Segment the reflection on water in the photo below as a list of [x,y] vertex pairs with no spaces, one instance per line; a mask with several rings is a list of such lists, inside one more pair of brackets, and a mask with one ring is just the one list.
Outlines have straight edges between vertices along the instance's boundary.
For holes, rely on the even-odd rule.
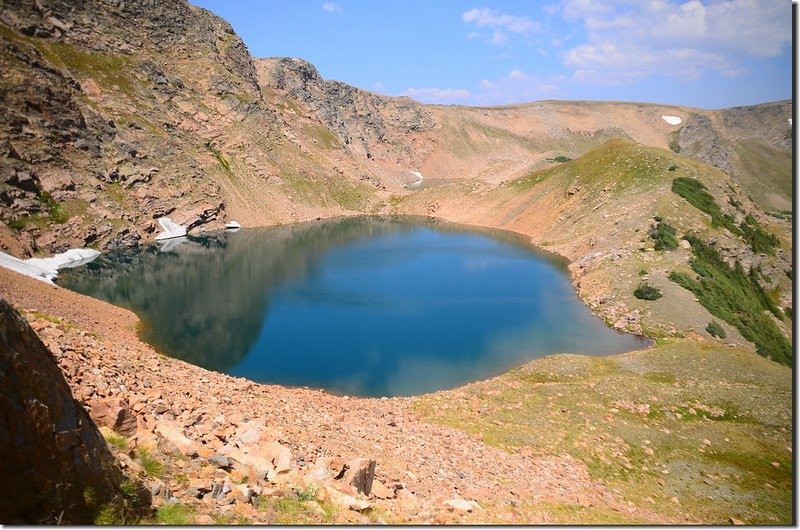
[[534,250],[515,234],[474,229],[424,218],[359,217],[265,229],[251,229],[190,238],[166,250],[155,245],[123,253],[106,254],[86,266],[63,272],[58,283],[63,286],[134,310],[145,322],[144,339],[171,356],[214,370],[266,382],[317,387],[355,395],[411,395],[451,387],[488,376],[537,357],[556,352],[603,354],[629,350],[644,345],[638,338],[608,329],[576,298],[561,261]]

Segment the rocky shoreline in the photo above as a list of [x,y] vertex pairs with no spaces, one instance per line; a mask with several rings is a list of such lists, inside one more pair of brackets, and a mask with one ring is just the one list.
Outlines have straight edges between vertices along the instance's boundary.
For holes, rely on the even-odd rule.
[[[526,522],[514,508],[522,503],[571,500],[582,505],[601,505],[643,516],[646,520],[668,522],[665,518],[618,501],[606,488],[590,480],[585,465],[567,456],[544,458],[492,448],[464,432],[427,423],[413,411],[414,398],[370,399],[340,397],[316,390],[265,385],[209,371],[160,354],[136,337],[137,317],[126,310],[6,271],[0,271],[0,294],[24,312],[32,326],[55,355],[77,399],[86,405],[96,423],[126,440],[114,451],[127,475],[141,478],[153,495],[154,507],[173,502],[192,507],[197,523],[208,523],[225,514],[253,521],[274,522],[280,514],[258,508],[273,499],[287,499],[304,503],[298,518],[311,521],[367,522]],[[142,448],[161,471],[154,477],[140,459]]]

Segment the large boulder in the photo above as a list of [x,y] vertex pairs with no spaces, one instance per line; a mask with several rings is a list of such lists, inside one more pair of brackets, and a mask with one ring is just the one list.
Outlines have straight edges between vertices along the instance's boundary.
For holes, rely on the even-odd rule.
[[5,484],[0,500],[0,524],[90,524],[95,507],[115,499],[122,477],[104,439],[84,408],[73,397],[69,387],[55,359],[21,315],[4,300],[0,299],[0,455],[0,476]]

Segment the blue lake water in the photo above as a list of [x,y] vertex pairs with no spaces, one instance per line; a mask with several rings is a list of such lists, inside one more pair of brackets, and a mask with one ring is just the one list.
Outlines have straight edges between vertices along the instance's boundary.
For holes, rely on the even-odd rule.
[[268,383],[323,388],[338,394],[369,396],[413,395],[449,388],[494,375],[538,357],[559,352],[606,354],[636,349],[647,345],[641,338],[611,330],[580,301],[571,284],[563,261],[535,249],[511,233],[481,230],[424,218],[392,217],[359,217],[210,235],[104,255],[88,265],[60,272],[59,285],[131,309],[143,320],[142,338],[164,353],[213,370]]

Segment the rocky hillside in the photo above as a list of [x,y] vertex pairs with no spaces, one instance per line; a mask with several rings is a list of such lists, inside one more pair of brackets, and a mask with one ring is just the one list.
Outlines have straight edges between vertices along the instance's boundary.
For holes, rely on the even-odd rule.
[[[166,215],[194,230],[214,229],[233,217],[245,226],[274,224],[324,216],[381,210],[421,172],[429,183],[468,178],[496,184],[548,166],[557,157],[575,158],[610,139],[621,136],[655,148],[671,146],[685,154],[719,166],[741,182],[759,204],[787,210],[790,188],[789,103],[714,112],[676,107],[617,103],[551,102],[496,108],[423,106],[407,98],[389,98],[321,78],[313,66],[299,59],[252,59],[242,41],[225,21],[182,0],[154,4],[17,0],[0,6],[0,97],[5,111],[0,119],[0,246],[16,256],[55,252],[73,246],[116,248],[152,239],[158,230],[154,219]],[[682,117],[685,126],[670,126],[659,117],[665,114]],[[755,186],[763,176],[769,186]]]
[[[0,269],[0,293],[21,308],[53,352],[80,403],[103,426],[116,460],[129,475],[144,480],[159,510],[156,521],[182,524],[192,520],[159,519],[176,505],[194,509],[197,522],[788,522],[791,516],[790,368],[792,363],[791,101],[714,111],[666,105],[549,101],[494,108],[422,105],[408,98],[385,97],[322,78],[311,64],[295,58],[254,59],[227,22],[185,1],[10,0],[0,3],[0,249],[16,256],[44,255],[84,245],[108,251],[154,240],[158,217],[168,216],[195,232],[221,228],[228,219],[250,228],[331,216],[376,213],[418,214],[510,230],[570,259],[572,279],[581,297],[612,326],[658,339],[654,349],[595,361],[573,356],[548,358],[496,379],[425,397],[386,401],[337,397],[318,391],[256,385],[160,355],[139,341],[133,313]],[[275,274],[295,274],[323,248],[301,248],[275,253]],[[0,509],[8,521],[40,521],[57,513],[50,506],[26,506],[36,517]],[[234,285],[257,315],[265,302],[250,284]],[[214,369],[232,352],[206,348],[204,361],[186,358]],[[69,408],[67,436],[96,440],[95,432],[74,434],[74,419],[85,414]],[[222,307],[215,322],[221,336],[229,332]],[[297,229],[271,233],[277,247]],[[242,337],[254,333],[253,322],[239,322]],[[176,259],[176,278],[193,268]],[[682,123],[671,125],[662,116],[680,117]]]

